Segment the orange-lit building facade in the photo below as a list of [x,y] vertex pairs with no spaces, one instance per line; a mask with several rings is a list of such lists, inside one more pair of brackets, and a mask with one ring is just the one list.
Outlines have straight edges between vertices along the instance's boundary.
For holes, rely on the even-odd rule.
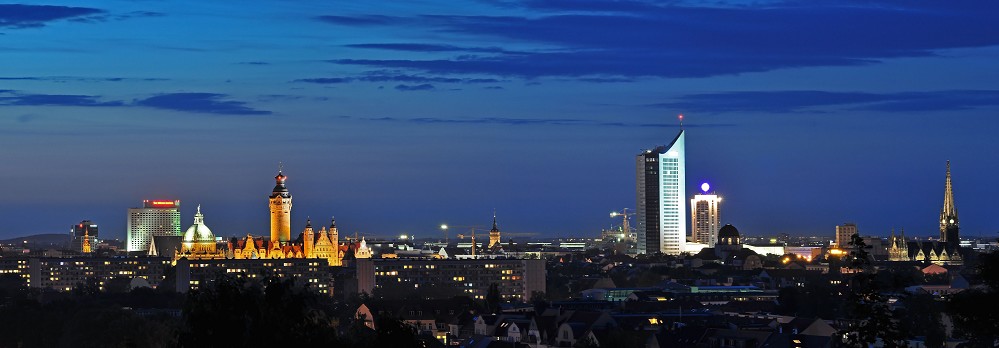
[[348,245],[341,245],[335,219],[331,221],[329,230],[324,225],[316,234],[310,219],[303,231],[295,241],[290,238],[291,195],[285,184],[287,176],[280,172],[275,178],[276,184],[269,200],[271,224],[270,239],[248,235],[241,239],[227,241],[220,246],[216,241],[214,235],[204,223],[204,217],[200,211],[200,205],[193,224],[185,233],[181,248],[174,256],[175,263],[178,259],[197,260],[223,260],[227,259],[242,260],[264,259],[268,260],[291,259],[324,259],[327,266],[342,266],[344,253],[348,251]]

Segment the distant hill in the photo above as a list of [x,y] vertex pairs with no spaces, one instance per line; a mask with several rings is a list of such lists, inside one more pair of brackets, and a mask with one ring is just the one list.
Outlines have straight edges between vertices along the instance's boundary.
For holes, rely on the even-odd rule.
[[40,246],[58,246],[63,247],[69,243],[69,234],[38,234],[37,235],[25,236],[4,240],[0,240],[0,243],[5,244],[19,244],[25,241],[30,245]]

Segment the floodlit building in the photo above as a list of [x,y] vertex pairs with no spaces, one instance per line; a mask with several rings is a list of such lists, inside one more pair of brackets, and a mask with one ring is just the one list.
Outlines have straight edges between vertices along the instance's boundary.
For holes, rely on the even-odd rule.
[[960,245],[959,228],[959,220],[954,202],[949,161],[946,170],[944,202],[940,214],[940,241],[908,241],[904,235],[904,230],[897,235],[893,232],[890,238],[888,247],[889,261],[914,261],[931,263],[941,265],[962,265],[965,257]]
[[706,182],[701,184],[701,194],[695,195],[691,202],[691,238],[693,242],[705,244],[709,247],[714,247],[717,243],[717,232],[720,228],[719,224],[720,216],[719,205],[722,199],[712,192],[710,194],[711,186]]
[[857,224],[847,222],[849,223],[841,224],[843,225],[836,226],[836,246],[842,249],[846,249],[850,247],[850,237],[857,233]]
[[[228,259],[245,260],[262,259],[266,260],[281,259],[325,259],[324,266],[340,266],[348,246],[339,244],[339,235],[335,219],[331,219],[329,231],[324,225],[317,234],[309,219],[304,230],[293,241],[290,237],[291,196],[285,185],[286,177],[280,171],[275,178],[277,184],[268,199],[271,216],[271,239],[249,235],[241,239],[232,239],[223,244],[218,242],[212,232],[204,223],[204,217],[199,208],[193,224],[185,233],[179,250],[171,253],[175,261],[182,259],[193,260],[217,260]],[[148,255],[164,255],[164,251],[157,248],[150,248]]]
[[276,184],[269,198],[270,216],[270,240],[273,242],[278,241],[284,243],[290,242],[291,228],[291,220],[292,196],[289,192],[285,184],[287,177],[280,170],[278,174],[275,178]]
[[179,210],[180,200],[144,200],[142,208],[128,208],[127,235],[127,251],[148,251],[153,236],[181,236],[180,214]]
[[201,212],[201,206],[198,205],[193,224],[186,230],[183,236],[181,247],[174,259],[184,257],[190,259],[221,259],[225,258],[225,252],[218,248],[215,236],[204,222],[204,216]]
[[677,256],[685,250],[686,235],[685,188],[685,158],[684,133],[682,129],[669,145],[647,150],[636,157],[637,171],[637,190],[638,254],[648,254],[660,252]]

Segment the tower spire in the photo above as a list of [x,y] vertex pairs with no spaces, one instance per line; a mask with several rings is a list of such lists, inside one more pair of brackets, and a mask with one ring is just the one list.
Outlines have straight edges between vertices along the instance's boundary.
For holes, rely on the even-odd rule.
[[950,166],[950,162],[948,159],[946,167],[945,194],[943,206],[940,213],[940,241],[958,243],[959,241],[959,223],[958,214],[954,202]]
[[950,166],[950,162],[948,159],[946,166],[945,196],[944,200],[943,211],[942,213],[951,216],[957,216],[956,207],[955,209],[953,194],[951,176]]
[[496,218],[496,211],[494,207],[493,217],[492,230],[494,231],[498,231],[497,221]]

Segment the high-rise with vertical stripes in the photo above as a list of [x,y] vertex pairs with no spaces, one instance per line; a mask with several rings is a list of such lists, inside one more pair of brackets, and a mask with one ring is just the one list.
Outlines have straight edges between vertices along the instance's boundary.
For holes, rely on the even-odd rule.
[[684,131],[682,129],[669,145],[656,147],[645,151],[636,157],[637,177],[636,191],[637,195],[638,253],[651,254],[659,252],[672,255],[677,255],[684,251],[686,239],[686,215]]

